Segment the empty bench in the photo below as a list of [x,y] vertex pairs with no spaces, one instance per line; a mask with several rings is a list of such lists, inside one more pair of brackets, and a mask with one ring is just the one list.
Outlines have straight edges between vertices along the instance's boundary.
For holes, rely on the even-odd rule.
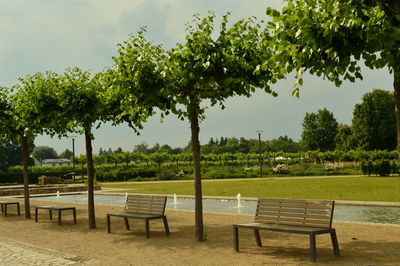
[[6,216],[8,215],[8,206],[11,205],[16,205],[17,209],[17,212],[19,216],[20,214],[20,206],[19,202],[9,201],[0,201],[1,209],[1,210],[5,217]]
[[127,196],[126,205],[126,209],[124,212],[116,213],[107,213],[107,225],[108,233],[112,232],[111,231],[110,219],[112,216],[124,218],[125,222],[125,226],[127,230],[130,230],[128,219],[130,218],[135,219],[141,219],[145,221],[146,238],[150,238],[150,234],[149,221],[155,219],[162,219],[163,221],[166,234],[169,235],[169,228],[166,215],[164,215],[167,198],[166,196],[140,195],[131,194]]
[[331,227],[334,208],[334,201],[324,200],[285,199],[266,199],[260,198],[258,200],[254,222],[241,224],[234,224],[233,229],[234,249],[239,252],[239,228],[254,230],[256,242],[260,248],[262,245],[259,230],[263,230],[281,232],[309,235],[311,252],[310,256],[312,261],[316,261],[316,235],[328,233],[330,234],[335,256],[340,256],[339,248],[335,229]]

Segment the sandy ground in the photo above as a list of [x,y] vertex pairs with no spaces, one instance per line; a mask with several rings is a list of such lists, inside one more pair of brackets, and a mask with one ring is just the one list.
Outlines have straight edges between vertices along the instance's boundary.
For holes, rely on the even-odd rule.
[[[49,220],[47,213],[43,209],[39,214],[39,222],[34,223],[34,210],[30,220],[24,219],[23,215],[19,216],[15,215],[14,206],[9,206],[9,217],[0,216],[0,234],[3,239],[10,239],[40,248],[54,250],[80,263],[95,265],[262,265],[266,264],[279,265],[306,265],[313,264],[309,259],[309,240],[307,236],[303,235],[269,232],[261,232],[264,247],[260,248],[256,246],[253,233],[249,230],[240,231],[240,252],[235,252],[233,248],[232,233],[232,224],[251,221],[253,216],[240,215],[205,213],[204,218],[206,237],[206,242],[195,242],[194,237],[194,212],[166,210],[167,215],[172,235],[166,237],[161,220],[151,221],[151,239],[145,237],[143,220],[131,220],[131,231],[126,231],[121,218],[112,217],[112,234],[107,234],[105,213],[122,211],[122,207],[116,207],[100,205],[96,205],[97,229],[88,229],[87,208],[85,204],[56,203],[58,205],[73,206],[77,207],[78,224],[72,224],[72,216],[67,211],[63,216],[63,226],[58,226],[56,222],[56,213],[53,221]],[[317,263],[332,265],[400,265],[400,225],[390,225],[341,222],[333,222],[337,232],[342,257],[334,257],[330,240],[328,234],[317,236]],[[35,205],[55,204],[48,202],[31,200],[32,210]]]

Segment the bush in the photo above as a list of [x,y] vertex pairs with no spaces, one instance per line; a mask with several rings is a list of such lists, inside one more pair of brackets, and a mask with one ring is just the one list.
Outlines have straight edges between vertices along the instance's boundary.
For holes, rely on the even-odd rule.
[[213,179],[235,178],[257,177],[259,173],[245,171],[241,169],[229,168],[221,168],[217,169],[213,169],[207,172],[203,175],[204,178]]
[[376,174],[380,176],[387,176],[391,174],[392,173],[396,173],[398,168],[395,162],[391,164],[390,160],[385,159],[381,159],[379,160],[372,161],[370,160],[361,162],[361,169],[364,175],[365,174],[369,175],[374,174]]
[[272,168],[273,173],[276,174],[287,174],[288,172],[288,167],[284,164],[278,164],[277,166]]
[[152,168],[148,169],[139,169],[131,168],[133,169],[125,168],[127,169],[122,168],[118,168],[116,169],[105,171],[104,169],[103,171],[99,170],[95,172],[96,178],[96,180],[101,182],[108,181],[126,181],[132,179],[139,178],[148,178],[155,177],[156,175],[157,170]]

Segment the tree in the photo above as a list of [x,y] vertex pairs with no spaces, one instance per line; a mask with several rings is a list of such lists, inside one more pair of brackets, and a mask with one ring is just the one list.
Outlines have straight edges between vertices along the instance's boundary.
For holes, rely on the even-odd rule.
[[336,135],[334,140],[335,142],[335,149],[338,150],[346,151],[350,150],[352,146],[350,140],[352,135],[352,131],[350,126],[344,124],[340,124],[338,127],[338,131]]
[[56,117],[52,118],[52,124],[49,128],[50,133],[60,136],[65,136],[69,133],[81,133],[85,135],[86,154],[88,181],[88,213],[89,229],[96,229],[96,224],[94,202],[94,172],[92,146],[93,137],[92,130],[93,127],[99,128],[101,121],[106,121],[109,115],[108,110],[114,106],[105,104],[106,93],[98,75],[93,76],[89,71],[83,71],[78,68],[69,68],[62,75],[58,76],[57,81],[53,84],[52,91],[57,97],[53,103],[60,110]]
[[[200,161],[199,120],[204,118],[204,108],[201,104],[203,100],[210,100],[211,105],[219,104],[223,107],[225,98],[237,95],[249,96],[257,88],[262,88],[268,93],[276,95],[269,87],[268,81],[276,78],[270,69],[275,63],[271,60],[271,66],[260,66],[270,57],[270,50],[260,42],[258,25],[253,26],[251,21],[242,20],[227,30],[227,16],[224,17],[219,35],[213,40],[213,27],[215,15],[210,14],[202,20],[196,15],[194,21],[187,28],[186,44],[180,44],[166,53],[159,45],[154,45],[145,39],[141,30],[138,35],[119,45],[118,57],[114,58],[115,64],[114,76],[110,80],[114,81],[114,86],[125,95],[124,101],[132,108],[143,107],[151,113],[155,107],[161,110],[162,117],[172,112],[178,115],[180,119],[188,119],[191,126],[193,160],[195,171],[195,238],[200,241],[204,240],[203,229]],[[122,115],[127,115],[131,112],[124,107]]]
[[135,145],[134,152],[136,152],[144,154],[149,154],[149,151],[148,144],[144,142],[143,143]]
[[57,159],[58,157],[58,155],[54,148],[47,146],[36,146],[34,149],[32,154],[39,160],[41,161],[45,159]]
[[2,139],[15,142],[20,144],[22,148],[23,176],[24,192],[25,218],[29,219],[31,216],[30,210],[29,189],[29,175],[28,171],[30,155],[30,147],[33,143],[35,138],[38,134],[42,134],[46,132],[46,128],[59,111],[54,105],[54,96],[50,92],[55,75],[49,71],[44,73],[37,73],[34,75],[28,75],[24,78],[19,79],[19,83],[15,85],[12,89],[15,93],[11,95],[9,90],[5,88],[1,88],[0,98],[1,118],[1,128],[0,132]]
[[392,93],[388,91],[376,89],[369,93],[365,94],[362,98],[362,103],[358,104],[354,107],[352,123],[352,134],[351,141],[356,146],[355,148],[359,147],[366,150],[392,150],[396,148],[396,126],[395,101]]
[[196,14],[192,23],[188,25],[187,30],[186,42],[168,51],[168,56],[165,61],[165,69],[163,73],[168,83],[168,93],[173,96],[174,105],[169,109],[181,119],[188,119],[191,127],[191,144],[193,156],[195,179],[195,238],[199,241],[204,241],[203,228],[201,175],[199,133],[199,123],[204,117],[205,109],[202,105],[203,100],[209,100],[212,106],[219,104],[223,110],[225,99],[234,96],[245,96],[250,97],[256,88],[262,88],[265,92],[277,96],[270,88],[269,82],[275,82],[278,76],[273,73],[275,62],[270,60],[271,52],[260,39],[259,25],[254,24],[252,20],[241,20],[228,29],[228,14],[223,17],[220,32],[214,32],[214,21],[215,15],[210,12],[203,20]]
[[67,148],[64,152],[60,153],[59,157],[61,158],[70,159],[73,157],[73,152],[68,149]]
[[334,139],[337,134],[338,130],[338,124],[332,113],[325,108],[320,110],[316,113],[307,113],[302,123],[303,129],[301,137],[301,143],[304,150],[317,150],[326,151],[335,149],[335,144]]
[[[397,146],[400,147],[400,29],[400,1],[391,0],[387,1],[380,0],[370,1],[351,0],[347,1],[337,0],[284,0],[288,3],[280,12],[271,8],[267,8],[267,14],[272,17],[272,21],[268,22],[267,33],[272,32],[273,39],[271,43],[277,52],[275,59],[279,62],[284,72],[297,71],[297,84],[302,85],[302,75],[307,69],[312,74],[324,77],[340,86],[343,80],[354,81],[362,78],[360,65],[364,64],[371,69],[387,67],[394,79],[393,85],[396,110],[397,140]],[[293,93],[297,96],[299,91],[297,87]]]

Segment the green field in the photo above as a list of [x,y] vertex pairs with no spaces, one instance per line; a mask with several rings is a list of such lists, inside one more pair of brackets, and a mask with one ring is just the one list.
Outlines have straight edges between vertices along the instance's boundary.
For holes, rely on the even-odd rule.
[[[240,179],[232,181],[228,180],[221,180],[215,181],[207,180],[203,180],[203,195],[212,196],[235,196],[239,193],[244,197],[271,197],[294,198],[324,199],[341,200],[378,201],[393,201],[400,202],[400,177],[353,177],[310,178],[304,179],[271,179],[265,178],[252,180]],[[128,193],[134,193],[167,194],[190,195],[194,195],[194,186],[193,181],[183,182],[165,182],[154,183],[140,182],[121,184],[103,183],[101,187],[112,188],[125,188]]]

